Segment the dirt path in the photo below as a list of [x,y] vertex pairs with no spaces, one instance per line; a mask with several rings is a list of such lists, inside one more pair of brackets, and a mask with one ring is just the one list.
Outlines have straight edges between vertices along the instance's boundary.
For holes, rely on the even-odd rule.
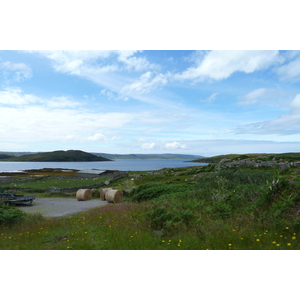
[[42,214],[45,217],[61,217],[69,215],[80,212],[86,211],[91,208],[105,205],[109,202],[97,199],[93,199],[88,201],[78,201],[77,199],[67,198],[37,198],[33,201],[32,206],[18,206],[19,209],[29,214],[38,213]]

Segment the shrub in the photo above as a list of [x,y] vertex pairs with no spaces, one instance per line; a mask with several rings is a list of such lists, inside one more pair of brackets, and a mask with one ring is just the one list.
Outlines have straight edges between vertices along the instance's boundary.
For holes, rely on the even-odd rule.
[[186,225],[190,225],[193,220],[195,220],[196,216],[194,212],[187,208],[180,207],[174,206],[162,205],[158,202],[156,202],[146,214],[146,216],[150,223],[150,226],[154,229],[160,229],[164,228],[165,230],[170,231],[175,230],[178,226],[180,224]]
[[0,224],[10,224],[19,222],[23,220],[26,214],[20,210],[14,207],[10,206],[0,205]]
[[133,189],[130,194],[132,196],[132,200],[138,202],[150,200],[159,198],[164,195],[169,194],[181,192],[188,190],[190,190],[190,188],[188,184],[175,184],[171,185],[161,184],[152,184],[148,183],[140,186],[136,189]]

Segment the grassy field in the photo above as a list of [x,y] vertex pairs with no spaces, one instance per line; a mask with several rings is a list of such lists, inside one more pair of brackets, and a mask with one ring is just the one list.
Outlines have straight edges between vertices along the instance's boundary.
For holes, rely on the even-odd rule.
[[[124,193],[123,203],[119,205],[111,204],[64,218],[44,218],[39,215],[31,215],[17,214],[15,208],[2,208],[2,219],[0,227],[0,249],[63,249],[67,250],[102,249],[113,249],[133,250],[138,249],[155,250],[300,250],[299,236],[300,232],[300,168],[269,168],[241,167],[215,171],[212,165],[162,170],[149,174],[145,172],[129,172],[129,178],[118,179],[109,186],[116,189],[122,189]],[[51,186],[62,187],[76,186],[84,181],[71,180],[67,177],[51,178],[37,182],[26,183],[26,187],[43,188]],[[87,179],[88,182],[96,183],[94,179]]]

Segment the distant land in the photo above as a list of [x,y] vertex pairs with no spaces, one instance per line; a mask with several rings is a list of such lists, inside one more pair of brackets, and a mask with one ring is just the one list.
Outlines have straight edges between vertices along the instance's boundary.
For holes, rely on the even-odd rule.
[[116,154],[98,153],[93,153],[94,155],[103,157],[114,160],[119,159],[194,159],[203,158],[203,156],[198,155],[178,154],[168,154],[170,153],[162,154]]
[[193,162],[206,163],[217,163],[221,161],[223,159],[229,159],[233,160],[251,158],[260,159],[258,158],[277,159],[285,159],[289,161],[299,161],[300,159],[300,152],[294,152],[292,153],[265,153],[245,154],[231,154],[221,155],[209,157],[205,157],[198,159],[193,160]]
[[33,154],[29,154],[20,156],[16,156],[1,154],[1,156],[5,158],[0,159],[0,161],[18,161],[39,162],[76,162],[83,161],[81,162],[96,161],[109,161],[111,160],[100,156],[93,155],[93,154],[78,150],[70,150],[66,151],[60,150],[59,151],[47,152]]
[[[86,154],[91,154],[95,156],[105,158],[106,160],[129,159],[175,159],[192,160],[202,158],[204,157],[199,155],[177,154],[123,154],[119,154],[97,153],[88,153]],[[21,161],[16,158],[24,158],[24,156],[27,162],[27,159],[28,155],[33,155],[48,153],[52,153],[54,152],[8,152],[0,151],[0,160]],[[30,159],[34,158],[35,159],[37,157],[29,156]],[[70,151],[76,151],[74,150],[67,150]],[[47,154],[47,158],[48,157],[50,156]],[[71,160],[67,160],[65,161],[69,161]],[[56,152],[58,151],[53,151]],[[48,161],[50,160],[45,160]]]

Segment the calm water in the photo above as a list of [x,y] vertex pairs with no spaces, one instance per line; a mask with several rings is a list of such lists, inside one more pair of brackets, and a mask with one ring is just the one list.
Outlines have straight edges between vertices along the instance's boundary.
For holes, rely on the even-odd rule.
[[199,163],[187,162],[183,160],[162,159],[154,160],[145,160],[141,159],[137,160],[123,159],[113,161],[93,162],[0,162],[0,172],[14,172],[32,169],[52,168],[73,169],[81,170],[86,169],[98,169],[109,170],[132,171],[146,171],[159,170],[165,168],[175,168],[182,167],[195,166],[208,165],[205,163]]

